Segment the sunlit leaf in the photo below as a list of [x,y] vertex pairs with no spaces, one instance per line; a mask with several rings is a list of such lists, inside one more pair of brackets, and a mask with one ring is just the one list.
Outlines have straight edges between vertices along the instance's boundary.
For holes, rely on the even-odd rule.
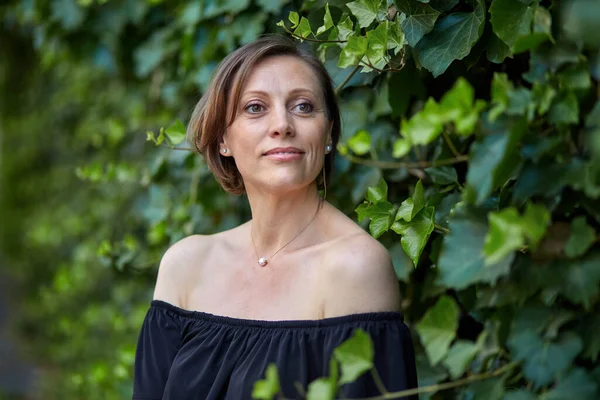
[[417,331],[425,348],[430,363],[435,366],[446,356],[451,342],[455,338],[458,325],[459,310],[454,300],[450,297],[442,295],[433,307],[429,309],[421,320],[416,326]]
[[355,329],[353,336],[345,341],[333,351],[334,357],[339,363],[342,373],[340,380],[340,384],[352,382],[361,375],[370,370],[373,366],[374,349],[372,340],[368,333],[360,329]]

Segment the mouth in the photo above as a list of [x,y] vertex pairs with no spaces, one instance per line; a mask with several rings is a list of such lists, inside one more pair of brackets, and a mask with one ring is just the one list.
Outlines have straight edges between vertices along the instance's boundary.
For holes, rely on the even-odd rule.
[[291,147],[286,147],[288,148],[275,148],[270,150],[263,154],[266,156],[271,155],[288,155],[299,154],[303,154],[304,152],[299,149]]

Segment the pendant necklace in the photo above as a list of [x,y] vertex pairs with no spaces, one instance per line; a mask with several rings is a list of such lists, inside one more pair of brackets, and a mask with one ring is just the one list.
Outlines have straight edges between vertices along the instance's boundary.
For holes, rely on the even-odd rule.
[[303,229],[284,245],[280,248],[268,258],[262,257],[258,258],[258,254],[256,250],[256,246],[255,246],[252,232],[251,228],[251,238],[255,254],[258,259],[257,262],[262,268],[267,265],[270,259],[271,259],[280,251],[291,243],[310,226],[315,219],[321,206],[321,201],[319,201],[316,212],[312,218],[309,222]]

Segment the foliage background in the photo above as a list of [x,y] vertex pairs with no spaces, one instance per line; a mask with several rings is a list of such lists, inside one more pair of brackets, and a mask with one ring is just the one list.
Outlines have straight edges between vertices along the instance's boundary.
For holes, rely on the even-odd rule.
[[138,331],[150,300],[159,258],[170,244],[191,233],[213,233],[236,225],[250,217],[245,199],[227,196],[217,185],[198,155],[169,148],[182,140],[182,127],[217,63],[232,50],[266,32],[285,33],[302,38],[324,59],[340,93],[344,127],[333,182],[327,187],[330,201],[363,224],[390,249],[403,293],[403,308],[417,348],[420,386],[456,382],[449,391],[435,386],[424,398],[540,399],[591,399],[600,397],[598,292],[600,279],[600,106],[599,5],[598,1],[468,0],[329,1],[235,0],[172,2],[157,0],[27,0],[4,2],[0,7],[0,100],[1,169],[0,398],[117,399],[131,396],[133,358]]

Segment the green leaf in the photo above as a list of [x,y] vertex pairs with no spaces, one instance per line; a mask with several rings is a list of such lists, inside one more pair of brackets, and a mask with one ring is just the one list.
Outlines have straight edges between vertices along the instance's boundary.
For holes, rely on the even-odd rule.
[[280,387],[278,373],[276,364],[272,363],[267,366],[265,375],[265,379],[259,380],[254,383],[252,394],[252,399],[270,400],[276,395],[280,392]]
[[330,12],[329,5],[327,2],[325,5],[325,9],[324,22],[323,26],[319,27],[317,31],[317,35],[321,35],[320,34],[325,32],[329,29],[334,26],[333,20]]
[[394,143],[393,148],[393,152],[392,154],[394,158],[401,158],[410,152],[412,146],[409,140],[401,138],[398,138]]
[[455,302],[451,297],[445,295],[440,297],[434,306],[427,311],[421,321],[416,325],[416,329],[420,337],[431,365],[434,366],[440,362],[447,354],[450,344],[455,337],[458,326],[459,309]]
[[347,145],[355,154],[360,155],[364,155],[368,153],[371,149],[371,135],[365,130],[359,130],[353,137],[349,139]]
[[581,400],[597,400],[596,391],[598,388],[598,383],[594,381],[585,369],[581,368],[574,368],[564,377],[560,381],[553,389],[548,392],[544,393],[541,397],[542,400],[562,400],[570,398]]
[[582,304],[586,310],[591,309],[591,300],[599,293],[600,273],[600,254],[595,253],[583,259],[572,260],[565,265],[561,265],[561,269],[564,274],[561,281],[562,287],[562,291],[567,298],[572,302],[576,304]]
[[573,90],[586,90],[591,87],[592,83],[589,71],[589,67],[584,63],[576,65],[567,67],[564,71],[559,74],[559,78],[561,82],[565,88]]
[[366,37],[361,36],[359,37],[355,36],[351,36],[340,54],[338,63],[338,67],[343,68],[354,66],[364,55],[367,50],[368,46],[368,41]]
[[573,92],[563,92],[557,97],[553,101],[549,111],[549,121],[553,124],[577,124],[579,121],[579,107],[577,98]]
[[396,18],[396,20],[389,23],[388,37],[387,48],[389,50],[393,50],[395,55],[399,53],[403,49],[405,39],[405,35],[401,27],[400,18]]
[[288,19],[292,24],[291,28],[293,29],[297,27],[299,23],[300,19],[299,15],[298,13],[294,11],[290,11],[288,17]]
[[564,335],[558,342],[552,342],[544,341],[531,330],[527,330],[514,333],[510,337],[508,341],[508,345],[515,360],[524,362],[523,371],[524,375],[533,383],[535,388],[538,388],[549,384],[557,374],[570,366],[575,358],[581,351],[583,347],[581,339],[574,335]]
[[514,391],[510,391],[506,393],[503,399],[504,400],[536,400],[538,399],[536,395],[530,392],[523,390],[518,390]]
[[386,182],[382,177],[375,187],[368,187],[366,195],[367,200],[372,203],[378,203],[383,201],[387,201],[388,191],[388,187]]
[[169,141],[173,145],[177,145],[183,142],[186,138],[186,127],[181,121],[177,120],[170,126],[164,131],[165,135]]
[[369,226],[371,235],[375,238],[379,238],[384,233],[389,230],[393,222],[395,210],[392,204],[386,201],[381,201],[368,208],[367,215],[371,220]]
[[371,205],[366,203],[364,203],[360,204],[354,211],[358,214],[357,218],[359,223],[365,219],[368,215],[368,210]]
[[417,266],[422,252],[434,228],[434,207],[428,207],[415,215],[410,222],[406,222],[402,218],[392,224],[391,229],[401,236],[401,245],[405,252],[411,259],[415,267]]
[[341,40],[348,40],[349,37],[354,34],[354,31],[353,22],[349,15],[345,15],[337,25],[337,30],[338,28],[339,34],[338,39]]
[[355,329],[353,336],[345,341],[334,350],[334,357],[339,362],[342,373],[339,383],[343,384],[355,381],[360,376],[371,369],[373,366],[373,358],[374,356],[373,343],[369,335],[361,329]]
[[595,313],[594,315],[590,315],[588,318],[584,319],[583,330],[584,351],[583,352],[582,357],[589,360],[593,363],[597,365],[597,360],[600,353],[600,335],[597,333],[600,332],[600,313]]
[[475,7],[473,12],[469,13],[462,12],[450,14],[440,19],[431,32],[423,37],[416,46],[420,63],[436,77],[442,74],[450,65],[455,60],[460,60],[466,57],[470,53],[471,49],[479,39],[483,31],[485,19],[485,8],[482,0],[477,0]]
[[354,16],[357,18],[359,26],[363,28],[367,27],[377,18],[381,8],[387,6],[383,0],[358,0],[346,4]]
[[307,400],[333,400],[337,389],[334,382],[327,378],[318,378],[310,383],[308,387],[308,391],[306,397]]
[[502,63],[507,57],[512,58],[513,56],[508,45],[501,40],[497,35],[492,33],[492,34],[487,46],[487,52],[486,50],[487,59],[492,62],[498,64]]
[[305,17],[301,17],[300,21],[298,25],[294,31],[294,34],[299,36],[302,38],[307,38],[312,34],[312,30],[309,21]]
[[463,398],[475,399],[496,400],[502,400],[504,393],[504,385],[503,378],[499,377],[476,382],[469,385],[464,392],[465,394]]
[[528,202],[523,216],[521,220],[521,225],[524,233],[529,240],[531,246],[535,248],[546,232],[551,217],[550,214],[544,205]]
[[384,21],[378,25],[376,29],[368,31],[367,34],[368,46],[365,55],[370,64],[379,69],[384,68],[388,62],[387,55],[388,33],[388,21]]
[[485,282],[494,284],[498,278],[508,273],[511,263],[514,258],[514,253],[509,254],[503,259],[491,265],[485,263],[483,252],[484,243],[488,228],[485,222],[473,217],[453,218],[449,224],[450,233],[444,237],[443,243],[438,262],[438,284],[457,289],[463,289],[476,282]]
[[489,222],[490,226],[489,231],[485,238],[484,252],[486,259],[486,264],[495,264],[508,256],[516,250],[520,248],[524,245],[524,240],[521,225],[521,221],[518,212],[515,208],[510,207],[499,211],[489,213]]
[[508,45],[513,48],[518,38],[529,36],[531,33],[535,7],[524,4],[518,0],[494,0],[490,8],[491,20],[494,33]]
[[435,22],[440,14],[441,13],[437,11],[429,5],[415,0],[400,0],[395,2],[398,10],[406,14],[406,18],[402,23],[402,29],[405,34],[406,40],[411,47],[415,47],[422,37],[433,29]]
[[415,186],[415,189],[412,197],[405,200],[401,205],[398,210],[394,219],[395,222],[401,219],[409,223],[413,218],[425,205],[424,190],[420,179]]
[[455,168],[451,166],[443,166],[439,167],[434,167],[426,168],[425,171],[430,177],[435,185],[449,185],[458,182],[457,174]]
[[575,258],[585,254],[592,245],[596,238],[596,234],[593,228],[586,223],[586,217],[581,216],[574,219],[571,224],[571,234],[564,248],[565,254],[570,258]]
[[453,380],[462,376],[465,370],[478,351],[478,346],[472,342],[463,340],[459,340],[453,344],[443,362],[443,363],[448,369]]
[[443,127],[443,122],[440,116],[440,108],[433,98],[429,98],[423,109],[414,115],[407,121],[402,119],[400,131],[402,135],[413,144],[428,144],[434,141],[441,134]]
[[461,135],[466,136],[472,133],[479,118],[479,112],[485,107],[485,102],[481,101],[475,102],[474,90],[467,80],[461,77],[455,83],[451,89],[442,98],[440,102],[440,108],[441,118],[443,122],[454,122],[456,127],[456,132]]

